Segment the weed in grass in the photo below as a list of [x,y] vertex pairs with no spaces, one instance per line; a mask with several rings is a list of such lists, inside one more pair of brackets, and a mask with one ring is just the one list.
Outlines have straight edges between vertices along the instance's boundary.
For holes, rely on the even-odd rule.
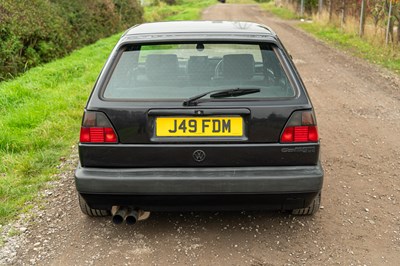
[[11,228],[8,232],[8,236],[11,237],[16,236],[20,234],[20,232],[13,228]]

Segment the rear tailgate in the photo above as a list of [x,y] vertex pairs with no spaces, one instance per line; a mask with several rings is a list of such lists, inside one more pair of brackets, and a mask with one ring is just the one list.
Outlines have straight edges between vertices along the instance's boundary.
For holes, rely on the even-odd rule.
[[[81,164],[86,167],[122,167],[126,168],[145,167],[208,167],[251,166],[314,165],[318,163],[319,143],[279,144],[280,136],[291,114],[296,110],[310,108],[309,104],[299,105],[279,104],[279,102],[257,101],[252,104],[246,103],[246,107],[234,102],[216,107],[217,103],[206,103],[201,106],[182,108],[177,103],[175,108],[164,106],[157,106],[153,108],[135,107],[130,103],[131,107],[126,107],[127,103],[112,103],[126,106],[117,108],[106,108],[96,109],[107,115],[115,129],[120,142],[116,144],[80,144],[80,152]],[[168,134],[163,134],[159,129],[165,121],[169,122]],[[199,150],[203,151],[205,158],[201,160],[194,158],[194,153]],[[243,133],[234,135],[227,131],[237,130],[238,122],[242,124],[240,129]]]

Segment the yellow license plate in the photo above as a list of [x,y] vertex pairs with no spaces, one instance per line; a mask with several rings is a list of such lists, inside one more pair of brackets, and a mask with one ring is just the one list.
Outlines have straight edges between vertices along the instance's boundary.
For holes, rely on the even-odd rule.
[[159,137],[238,137],[243,136],[243,121],[242,117],[158,117],[156,120],[156,136]]

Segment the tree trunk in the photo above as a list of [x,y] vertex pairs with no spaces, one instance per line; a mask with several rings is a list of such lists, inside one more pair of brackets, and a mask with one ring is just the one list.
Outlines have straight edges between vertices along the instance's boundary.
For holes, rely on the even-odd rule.
[[[392,11],[393,15],[395,21],[397,21],[397,34],[396,43],[399,44],[400,42],[400,8],[399,4],[396,4]],[[394,25],[394,22],[393,23]]]
[[330,0],[329,3],[329,21],[333,20],[332,19],[333,9],[333,0]]
[[322,14],[323,6],[323,0],[319,0],[318,7],[318,14],[321,15]]
[[346,22],[346,0],[342,0],[341,15],[341,26],[343,29],[343,27]]
[[362,0],[361,5],[360,22],[359,36],[362,37],[364,35],[365,25],[366,17],[365,19],[366,14],[365,9],[366,11],[366,0]]
[[397,44],[399,44],[400,42],[400,20],[398,20],[397,29]]
[[389,34],[391,37],[392,43],[393,41],[393,23],[391,18],[392,14],[392,0],[390,0],[388,15],[387,29],[386,32],[386,45],[388,45],[389,41]]

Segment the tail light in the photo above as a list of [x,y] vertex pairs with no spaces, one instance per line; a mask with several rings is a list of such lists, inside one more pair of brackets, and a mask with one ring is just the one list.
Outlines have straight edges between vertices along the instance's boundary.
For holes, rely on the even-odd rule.
[[117,135],[110,122],[104,113],[90,111],[86,111],[84,114],[82,125],[80,133],[80,143],[117,143],[118,139]]
[[311,111],[298,111],[293,113],[286,125],[281,135],[280,142],[283,143],[301,143],[314,142],[318,142],[319,137],[318,136],[318,132],[314,113]]

